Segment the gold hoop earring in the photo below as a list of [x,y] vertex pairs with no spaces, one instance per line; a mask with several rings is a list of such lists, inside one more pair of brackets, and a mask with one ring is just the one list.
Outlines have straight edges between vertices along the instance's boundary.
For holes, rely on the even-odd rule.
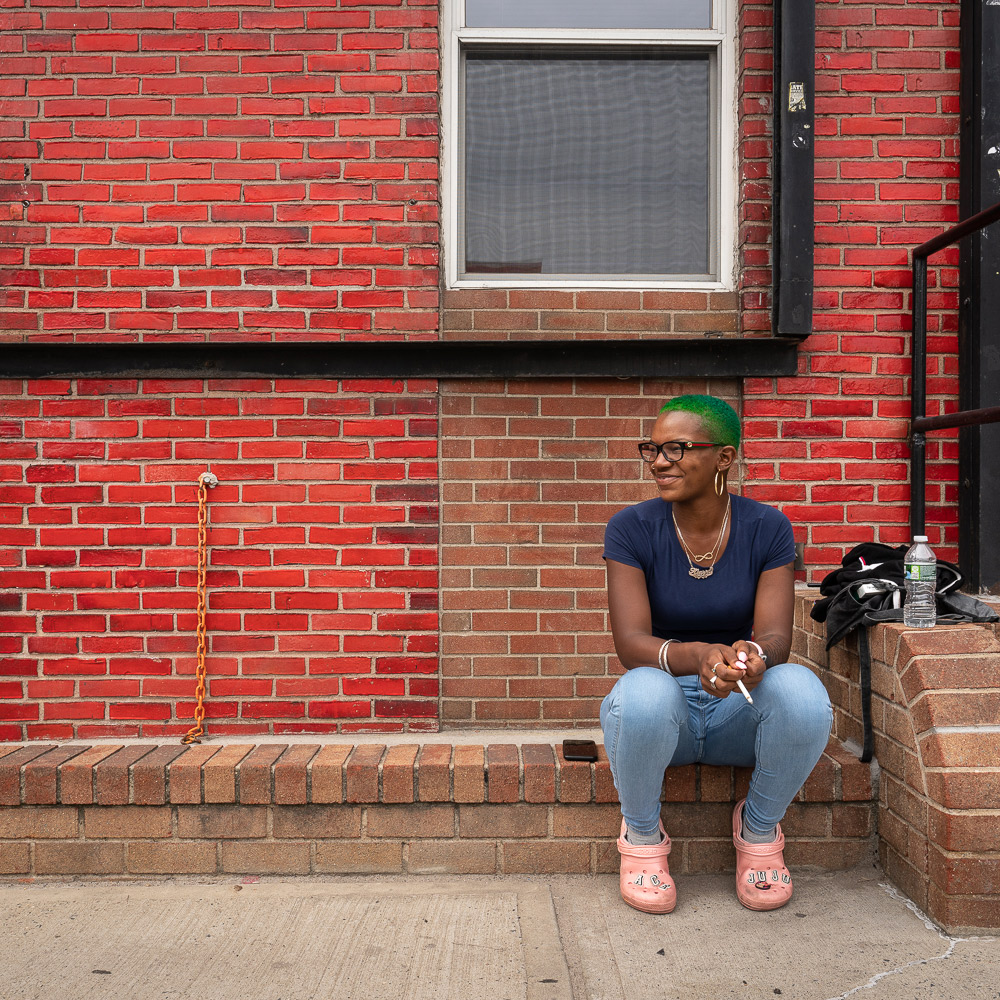
[[717,470],[715,478],[714,488],[717,495],[721,497],[724,493],[726,489],[726,482],[722,470]]

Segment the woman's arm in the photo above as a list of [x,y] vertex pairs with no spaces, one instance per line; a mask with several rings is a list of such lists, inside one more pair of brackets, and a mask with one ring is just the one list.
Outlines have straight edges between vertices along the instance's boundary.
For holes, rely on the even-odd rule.
[[[764,572],[759,577],[755,598],[754,617],[754,642],[760,646],[766,660],[761,658],[755,645],[742,640],[735,642],[733,646],[738,655],[743,655],[746,673],[742,676],[745,686],[752,691],[761,680],[767,665],[786,662],[790,651],[794,608],[794,564],[790,563]],[[736,675],[726,672],[727,681]]]
[[755,597],[754,616],[754,640],[763,648],[768,664],[786,663],[791,646],[794,606],[794,563],[788,564],[763,572],[759,578]]
[[[644,572],[638,568],[612,560],[606,559],[609,608],[612,633],[616,652],[626,670],[641,666],[658,667],[658,654],[664,640],[652,635],[650,607]],[[702,673],[707,662],[735,660],[735,652],[728,646],[696,642],[676,642],[669,647],[668,660],[671,673],[677,676]],[[721,651],[728,651],[728,656]]]
[[663,641],[651,634],[651,615],[645,577],[641,569],[610,559],[606,559],[607,585],[610,620],[615,649],[619,659],[627,670],[639,666],[658,666],[658,654]]

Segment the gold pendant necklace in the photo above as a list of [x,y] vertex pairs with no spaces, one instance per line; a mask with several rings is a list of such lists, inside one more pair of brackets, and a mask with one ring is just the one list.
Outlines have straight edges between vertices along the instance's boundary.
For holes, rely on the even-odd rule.
[[[718,538],[710,551],[699,555],[693,555],[684,539],[678,524],[672,507],[671,512],[675,530],[689,563],[688,576],[697,579],[707,579],[713,574],[717,551],[720,547],[729,519],[731,504],[731,497],[727,502],[727,507]],[[701,562],[711,560],[713,564],[706,568],[695,566],[695,562]]]

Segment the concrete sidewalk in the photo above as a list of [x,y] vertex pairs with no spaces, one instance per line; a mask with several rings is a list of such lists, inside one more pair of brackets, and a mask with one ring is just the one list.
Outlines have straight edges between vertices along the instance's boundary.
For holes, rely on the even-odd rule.
[[930,924],[871,867],[846,872],[795,875],[796,895],[786,908],[756,915],[737,904],[731,875],[686,876],[679,881],[679,907],[667,917],[640,914],[621,903],[615,876],[234,878],[148,880],[0,881],[4,941],[0,954],[0,996],[5,1000],[174,1000],[198,997],[207,1000],[557,1000],[712,1000],[783,997],[804,1000],[856,997],[862,1000],[997,1000],[1000,994],[1000,938],[948,938]]

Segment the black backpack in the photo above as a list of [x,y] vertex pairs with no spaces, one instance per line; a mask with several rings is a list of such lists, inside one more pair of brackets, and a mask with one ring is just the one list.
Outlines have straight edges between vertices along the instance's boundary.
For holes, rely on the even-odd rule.
[[[873,739],[870,708],[871,694],[871,666],[867,627],[875,624],[903,621],[902,605],[905,597],[904,558],[908,545],[893,547],[877,543],[864,543],[853,548],[844,556],[841,567],[826,576],[819,587],[824,598],[816,602],[811,612],[813,620],[826,623],[828,650],[842,638],[858,630],[864,740],[861,762],[870,762],[873,752]],[[985,603],[956,591],[964,579],[955,564],[942,560],[937,561],[937,621],[942,622],[991,622],[999,620],[997,614]]]

